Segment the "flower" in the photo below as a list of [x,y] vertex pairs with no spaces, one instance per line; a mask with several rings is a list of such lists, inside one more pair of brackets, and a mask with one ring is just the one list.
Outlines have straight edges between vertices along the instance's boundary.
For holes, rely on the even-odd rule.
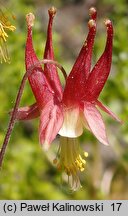
[[10,60],[8,53],[7,46],[6,48],[6,43],[8,36],[7,32],[5,31],[7,30],[14,31],[16,29],[15,26],[11,25],[11,24],[7,16],[3,13],[1,9],[0,10],[0,58],[1,64],[3,59],[5,62],[9,62]]
[[[58,168],[66,172],[70,179],[69,181],[73,190],[77,189],[80,185],[78,174],[78,171],[83,171],[86,163],[85,159],[81,155],[81,151],[77,137],[79,137],[83,132],[84,125],[102,144],[108,145],[108,141],[104,123],[101,115],[97,107],[98,107],[120,122],[117,116],[98,100],[99,95],[103,88],[110,72],[112,57],[113,28],[112,23],[109,19],[105,20],[105,25],[107,29],[107,37],[105,49],[103,53],[92,70],[91,69],[91,62],[94,40],[96,33],[96,21],[97,13],[95,8],[90,8],[90,15],[91,18],[88,23],[89,32],[77,59],[66,81],[64,90],[62,90],[57,71],[56,66],[51,64],[46,64],[43,71],[42,66],[35,66],[32,73],[28,78],[34,95],[37,102],[31,106],[19,108],[17,115],[17,120],[28,120],[40,116],[39,136],[40,142],[46,150],[55,138],[57,134],[61,134],[60,140],[60,144],[57,156],[54,161]],[[26,70],[28,70],[33,64],[40,63],[33,49],[32,36],[32,28],[34,20],[34,15],[30,13],[27,17],[28,33],[26,45],[26,52],[25,56]],[[57,10],[53,7],[49,11],[49,21],[47,35],[47,39],[45,48],[44,57],[46,59],[54,60],[54,54],[52,44],[52,28],[53,18]],[[85,158],[89,155],[86,151],[84,154]]]

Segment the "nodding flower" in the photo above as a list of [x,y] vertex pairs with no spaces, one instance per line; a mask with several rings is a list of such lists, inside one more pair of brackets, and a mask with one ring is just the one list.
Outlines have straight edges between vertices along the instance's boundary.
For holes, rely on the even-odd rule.
[[[87,37],[84,42],[82,48],[68,77],[67,77],[65,86],[63,91],[55,64],[46,64],[43,70],[33,48],[32,37],[32,27],[34,23],[34,15],[30,13],[26,16],[28,32],[26,44],[25,57],[26,71],[34,64],[39,63],[39,65],[34,67],[32,73],[28,76],[29,82],[36,100],[36,103],[30,106],[19,108],[17,114],[17,120],[28,120],[39,117],[40,121],[39,128],[39,139],[42,146],[47,150],[58,133],[60,136],[60,144],[58,152],[54,162],[59,170],[64,170],[67,174],[69,178],[69,183],[74,191],[79,188],[80,184],[78,173],[84,171],[86,163],[87,152],[82,152],[78,140],[78,138],[83,132],[84,127],[92,133],[102,144],[108,145],[108,141],[105,126],[101,115],[98,108],[100,108],[116,120],[121,122],[111,110],[100,102],[98,98],[106,82],[110,72],[112,59],[113,27],[112,22],[108,19],[106,19],[105,23],[107,34],[106,45],[103,53],[91,71],[91,63],[94,41],[96,33],[96,24],[97,12],[95,8],[91,8],[89,11],[90,17],[88,24],[89,31]],[[44,54],[44,58],[47,59],[54,60],[54,55],[52,43],[52,29],[53,19],[57,10],[53,7],[49,11],[49,20],[47,34],[47,39]]]
[[5,62],[9,62],[10,60],[8,52],[6,45],[6,42],[8,38],[7,30],[8,32],[8,30],[13,31],[16,29],[15,26],[11,25],[11,24],[8,17],[3,13],[5,12],[2,12],[1,8],[0,10],[0,60],[1,64],[4,59]]

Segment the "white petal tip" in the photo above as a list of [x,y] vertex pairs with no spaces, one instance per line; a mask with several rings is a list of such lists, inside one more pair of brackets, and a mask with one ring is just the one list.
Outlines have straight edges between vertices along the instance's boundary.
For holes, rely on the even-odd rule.
[[54,17],[57,11],[57,10],[53,5],[48,11],[49,15]]
[[29,27],[32,27],[34,24],[35,17],[33,13],[30,13],[26,15],[26,20]]
[[89,9],[89,15],[91,16],[95,14],[96,12],[96,8],[92,7]]
[[107,19],[104,21],[104,22],[106,26],[112,25],[111,24],[111,20]]
[[74,138],[76,138],[82,135],[83,131],[84,130],[79,131],[76,129],[75,131],[74,129],[72,130],[71,131],[69,127],[68,130],[67,130],[63,128],[61,128],[59,132],[57,133],[63,137]]

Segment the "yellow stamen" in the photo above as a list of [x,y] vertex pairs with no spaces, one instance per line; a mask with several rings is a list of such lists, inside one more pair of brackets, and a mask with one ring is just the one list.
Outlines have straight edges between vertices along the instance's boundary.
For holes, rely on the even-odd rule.
[[4,15],[4,14],[0,9],[0,58],[1,64],[3,59],[5,62],[9,62],[10,59],[8,53],[6,45],[6,40],[7,42],[8,35],[6,31],[7,30],[14,31],[16,29],[15,26],[11,25],[11,24],[8,19],[8,17]]
[[84,156],[87,157],[88,157],[88,152],[84,152]]
[[[61,137],[60,140],[59,152],[58,152],[57,156],[58,157],[53,160],[54,165],[55,163],[56,165],[58,170],[64,171],[68,176],[68,182],[73,190],[74,190],[78,189],[81,185],[80,186],[80,182],[78,174],[79,171],[82,172],[84,171],[86,162],[82,157],[80,154],[80,148],[78,140],[75,138],[73,138]],[[86,152],[84,152],[85,157],[87,157],[88,153]]]
[[2,24],[0,22],[0,37],[3,38],[3,39],[6,43],[6,38],[9,36],[7,34],[4,30],[4,28]]

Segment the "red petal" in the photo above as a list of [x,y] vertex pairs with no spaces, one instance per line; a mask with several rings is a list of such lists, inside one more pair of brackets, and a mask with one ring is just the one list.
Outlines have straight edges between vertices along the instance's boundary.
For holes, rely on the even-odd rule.
[[89,32],[87,37],[76,61],[67,79],[66,86],[64,92],[64,100],[65,104],[70,103],[72,101],[76,102],[80,100],[83,95],[84,92],[83,92],[85,84],[90,72],[91,64],[92,51],[96,32],[96,24],[94,20],[92,18],[89,22],[88,27],[89,25]]
[[[42,67],[40,66],[36,67],[35,67],[32,74],[28,77],[32,90],[37,101],[39,108],[42,108],[45,104],[46,103],[53,97],[52,89],[45,76],[43,73]],[[33,48],[32,37],[32,33],[33,17],[35,15],[31,14],[28,14],[26,18],[27,18],[28,30],[28,32],[26,44],[25,57],[26,70],[27,70],[36,63],[39,63],[39,61],[37,57]]]
[[[58,75],[57,69],[55,65],[51,64],[45,64],[44,67],[44,72],[49,82],[54,90],[57,94],[60,99],[62,99],[62,89],[60,81]],[[56,9],[53,7],[51,8],[50,8],[48,12],[49,12],[49,20],[47,32],[47,39],[45,48],[44,57],[45,59],[49,59],[54,60],[54,54],[52,42],[52,29],[53,19],[56,13]]]
[[[22,107],[19,108],[17,114],[16,119],[19,120],[30,120],[36,118],[40,115],[39,110],[37,104],[37,103],[34,104],[30,106]],[[12,111],[11,112],[12,114]]]
[[96,104],[100,109],[101,109],[112,117],[112,118],[121,123],[122,122],[110,109],[99,101],[97,99]]
[[84,115],[87,122],[90,128],[90,129],[92,132],[100,142],[106,145],[108,145],[108,143],[105,127],[102,117],[100,113],[96,108],[94,104],[86,102],[85,104],[84,102]]
[[62,109],[61,105],[57,105],[52,102],[54,101],[48,101],[50,102],[46,104],[44,108],[41,112],[40,122],[39,131],[39,136],[40,142],[43,146],[44,149],[47,149],[51,143],[55,138],[63,123],[63,116]]
[[107,40],[105,50],[104,52],[96,64],[91,73],[86,83],[85,90],[85,96],[82,98],[85,99],[87,101],[95,101],[98,97],[104,86],[110,72],[112,57],[112,51],[113,33],[113,28],[112,24],[110,20],[107,20],[105,23],[107,27]]

